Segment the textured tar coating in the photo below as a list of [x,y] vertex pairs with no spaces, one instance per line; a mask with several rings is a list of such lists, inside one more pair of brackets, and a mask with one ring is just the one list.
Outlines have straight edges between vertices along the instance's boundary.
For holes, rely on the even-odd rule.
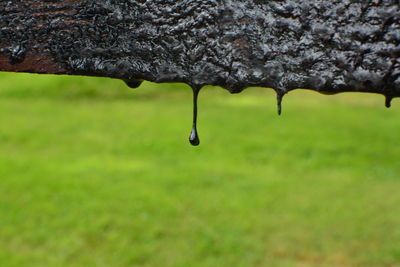
[[250,86],[272,87],[282,96],[289,91],[298,88],[310,89],[324,93],[333,93],[349,91],[376,92],[386,95],[389,99],[400,96],[400,9],[398,0],[335,0],[329,1],[307,0],[120,0],[99,0],[81,1],[75,0],[53,1],[14,0],[10,1],[0,1],[0,54],[8,54],[10,63],[19,64],[26,53],[37,51],[50,54],[56,63],[72,74],[104,76],[123,79],[134,88],[143,80],[158,82],[185,82],[197,88],[208,84],[221,86],[234,93]]

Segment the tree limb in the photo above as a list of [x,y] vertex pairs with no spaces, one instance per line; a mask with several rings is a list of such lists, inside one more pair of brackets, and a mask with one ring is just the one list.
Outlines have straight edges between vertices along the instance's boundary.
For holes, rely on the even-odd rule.
[[334,0],[330,1],[308,0],[121,0],[60,0],[13,0],[0,2],[0,70],[5,71],[100,76],[123,79],[132,87],[138,86],[142,80],[157,82],[184,82],[196,87],[209,84],[221,86],[236,94],[248,86],[272,87],[282,96],[293,89],[304,88],[330,94],[342,92],[361,92],[380,93],[387,97],[388,106],[392,97],[400,97],[400,9],[398,0]]

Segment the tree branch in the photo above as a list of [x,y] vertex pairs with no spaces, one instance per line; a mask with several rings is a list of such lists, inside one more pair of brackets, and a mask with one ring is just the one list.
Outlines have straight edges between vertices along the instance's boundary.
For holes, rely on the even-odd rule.
[[400,96],[400,15],[399,0],[348,1],[338,0],[327,1],[309,0],[173,0],[118,0],[66,0],[62,1],[46,0],[12,0],[0,2],[0,70],[6,71],[101,76],[123,79],[131,86],[138,86],[142,80],[157,82],[185,82],[197,88],[207,84],[221,86],[234,93],[239,92],[249,86],[273,87],[280,97],[293,89],[304,88],[328,94],[343,92],[362,92],[379,93],[387,96],[389,106],[391,98]]

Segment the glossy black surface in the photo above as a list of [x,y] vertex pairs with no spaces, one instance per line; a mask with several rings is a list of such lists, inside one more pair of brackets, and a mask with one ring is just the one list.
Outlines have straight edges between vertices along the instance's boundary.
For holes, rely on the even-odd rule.
[[193,123],[191,131],[189,138],[189,142],[194,146],[198,146],[200,144],[200,140],[199,135],[197,129],[198,108],[198,96],[201,88],[196,86],[192,86],[193,94]]
[[[192,85],[201,86],[208,84],[221,86],[235,93],[249,86],[271,87],[282,93],[298,88],[305,88],[327,93],[347,91],[361,91],[382,93],[391,97],[400,95],[399,59],[400,49],[400,17],[399,0],[348,1],[287,0],[283,1],[251,0],[242,1],[238,0],[121,0],[117,1],[107,0],[86,1],[68,6],[59,3],[75,1],[14,1],[0,1],[0,47],[10,55],[10,62],[17,63],[24,59],[22,45],[35,49],[35,43],[42,43],[54,58],[73,73],[90,74],[124,79],[134,86],[138,85],[138,80],[148,80],[156,82],[185,82]],[[28,6],[40,2],[40,7],[33,9]],[[28,7],[21,13],[23,4]],[[33,15],[42,12],[40,16]]]

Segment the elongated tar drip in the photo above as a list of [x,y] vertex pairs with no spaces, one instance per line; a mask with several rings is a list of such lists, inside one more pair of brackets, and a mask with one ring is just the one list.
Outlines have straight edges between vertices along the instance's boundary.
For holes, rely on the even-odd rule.
[[393,98],[394,97],[390,96],[387,95],[385,99],[385,105],[388,109],[389,108],[391,107],[391,103]]
[[189,138],[190,143],[194,146],[198,146],[200,143],[200,141],[197,129],[197,125],[198,105],[198,97],[201,87],[197,86],[192,86],[193,94],[193,123],[191,132]]
[[285,93],[281,91],[277,91],[277,101],[278,111],[278,115],[281,115],[282,113],[282,104],[283,98],[285,95]]

